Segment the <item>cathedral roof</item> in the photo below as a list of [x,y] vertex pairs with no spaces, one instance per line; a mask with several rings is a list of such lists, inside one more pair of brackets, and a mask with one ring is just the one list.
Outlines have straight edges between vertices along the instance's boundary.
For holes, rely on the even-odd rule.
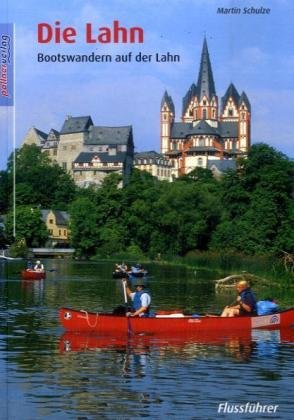
[[192,83],[192,84],[186,94],[183,99],[182,112],[184,115],[186,111],[188,106],[190,103],[192,98],[197,95],[197,88],[195,84],[196,83]]
[[251,112],[251,106],[248,98],[245,92],[243,91],[240,97],[239,101],[239,105],[240,107],[243,101],[246,106],[249,112]]
[[68,116],[65,121],[62,127],[60,134],[64,134],[77,133],[87,131],[89,127],[93,124],[92,120],[90,116],[74,117]]
[[171,138],[186,138],[190,133],[192,125],[191,123],[178,122],[174,122],[171,128]]
[[191,123],[176,122],[172,124],[171,131],[171,138],[176,139],[183,139],[188,137],[192,135],[212,135],[217,136],[223,138],[238,138],[238,123],[234,121],[230,122],[224,121],[219,122],[217,127],[213,127],[204,120],[201,120],[194,125]]
[[90,145],[88,144],[96,145],[127,144],[130,139],[132,142],[132,126],[105,127],[103,126],[91,126],[89,130],[89,134],[87,139],[85,140],[85,144]]
[[216,96],[215,86],[213,76],[210,60],[207,43],[206,39],[205,37],[202,50],[200,67],[199,72],[197,86],[197,96],[199,101],[204,95],[210,100],[214,95]]
[[168,95],[167,91],[165,91],[161,102],[161,108],[163,107],[165,103],[166,103],[169,108],[170,112],[171,110],[174,115],[175,113],[175,109],[173,101],[171,97],[171,96]]
[[193,146],[195,147],[190,147],[188,150],[188,152],[216,152],[221,151],[218,148],[210,146]]
[[219,124],[219,132],[221,136],[222,137],[226,138],[238,137],[238,123],[235,121],[221,121]]
[[192,126],[190,134],[200,134],[213,135],[217,135],[218,133],[217,129],[208,124],[205,120],[201,120]]
[[236,107],[238,107],[240,96],[238,92],[233,83],[231,83],[228,88],[224,96],[222,97],[221,102],[221,112],[223,112],[225,106],[229,98],[231,97]]

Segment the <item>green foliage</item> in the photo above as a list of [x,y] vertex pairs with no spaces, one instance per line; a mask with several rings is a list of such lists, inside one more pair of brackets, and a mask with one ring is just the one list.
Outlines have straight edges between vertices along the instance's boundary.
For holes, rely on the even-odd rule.
[[138,260],[142,260],[144,257],[144,255],[141,249],[136,245],[132,243],[132,244],[130,245],[126,248],[126,252],[129,258],[131,259]]
[[28,254],[29,251],[27,246],[26,243],[25,239],[21,239],[16,241],[10,246],[9,251],[11,257],[15,258],[19,257],[26,258]]
[[97,220],[95,203],[86,197],[79,197],[72,203],[69,210],[70,214],[70,241],[72,246],[77,249],[77,254],[81,256],[91,256],[95,254],[98,235],[99,235],[97,224]]
[[[25,146],[17,152],[16,201],[18,209],[22,209],[23,204],[29,204],[23,214],[16,217],[22,217],[24,222],[19,229],[20,238],[26,238],[27,243],[42,242],[45,237],[37,233],[42,230],[35,219],[33,223],[28,221],[32,216],[28,210],[40,205],[44,208],[66,209],[69,202],[71,240],[71,244],[80,256],[90,257],[95,255],[104,256],[118,255],[127,252],[136,259],[141,259],[145,255],[156,259],[158,255],[171,258],[184,255],[194,250],[232,254],[232,253],[252,255],[279,254],[283,251],[291,253],[294,249],[293,162],[274,149],[264,144],[257,144],[251,147],[248,158],[239,160],[238,171],[228,171],[220,180],[216,181],[209,170],[199,168],[171,183],[160,181],[148,173],[134,169],[128,185],[121,189],[122,176],[113,173],[104,179],[101,188],[75,188],[71,179],[61,168],[49,162],[48,157],[40,152],[36,146]],[[0,191],[6,199],[11,197],[12,165],[11,160],[8,164],[8,171],[0,172]],[[5,210],[5,201],[0,195],[0,207]],[[9,224],[9,234],[11,239],[11,228]]]
[[[75,193],[75,186],[73,181],[70,177],[61,167],[54,163],[52,163],[46,154],[41,152],[39,148],[35,145],[25,145],[20,149],[16,151],[16,166],[15,170],[16,194],[16,204],[38,206],[42,208],[52,208],[66,211],[68,203],[73,200]],[[7,179],[5,183],[9,186],[7,194],[6,211],[7,209],[7,204],[12,207],[13,166],[13,153],[8,161],[8,169],[6,173]],[[6,185],[2,186],[0,182],[0,190]]]
[[294,248],[293,231],[290,227],[293,222],[293,162],[289,161],[286,156],[265,144],[257,144],[251,147],[247,160],[240,161],[240,169],[237,173],[229,172],[224,178],[221,184],[222,188],[222,201],[226,204],[222,217],[222,222],[218,225],[211,242],[211,249],[219,250],[224,249],[240,252],[251,255],[258,254],[273,253],[278,254],[281,250],[293,252]]
[[10,193],[12,189],[12,186],[10,178],[9,180],[8,172],[6,171],[0,171],[0,214],[5,214],[7,211],[8,204]]
[[37,247],[45,244],[45,243],[48,238],[48,232],[45,224],[41,218],[41,213],[38,208],[34,208],[30,206],[17,206],[15,216],[15,224],[16,228],[15,233],[15,239],[13,236],[14,216],[12,211],[8,212],[6,223],[6,231],[7,237],[10,242],[16,241],[16,242],[24,240],[28,247]]

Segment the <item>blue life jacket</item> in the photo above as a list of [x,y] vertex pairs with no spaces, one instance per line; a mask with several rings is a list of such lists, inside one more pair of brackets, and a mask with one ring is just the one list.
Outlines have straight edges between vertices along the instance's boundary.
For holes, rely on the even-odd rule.
[[[133,305],[132,305],[134,310],[136,311],[142,307],[141,299],[140,299],[143,294],[146,293],[148,294],[149,293],[145,290],[141,290],[143,291],[135,292],[135,293],[133,301]],[[149,307],[148,307],[145,313],[145,316],[148,316],[149,312]]]
[[[256,303],[256,299],[254,294],[251,290],[250,288],[247,288],[241,292],[240,295],[242,302],[250,306],[251,310],[250,314],[256,314],[257,310]],[[244,310],[244,314],[248,314],[248,312]],[[241,307],[240,311],[240,313],[242,309]]]
[[273,314],[277,312],[279,308],[277,304],[275,302],[268,300],[257,301],[257,314],[260,315],[268,315]]

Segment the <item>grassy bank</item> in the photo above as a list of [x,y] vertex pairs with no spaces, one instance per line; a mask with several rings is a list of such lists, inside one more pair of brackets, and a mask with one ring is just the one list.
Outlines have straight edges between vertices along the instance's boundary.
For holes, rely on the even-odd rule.
[[189,253],[184,257],[162,255],[153,260],[149,260],[147,256],[122,253],[107,258],[107,260],[116,262],[125,261],[129,263],[134,263],[138,262],[147,264],[166,265],[185,268],[191,270],[204,269],[218,273],[218,278],[223,278],[230,275],[237,274],[249,274],[253,275],[256,281],[253,282],[254,289],[257,291],[260,298],[269,297],[273,297],[278,300],[282,307],[286,307],[293,306],[294,296],[294,274],[286,270],[282,261],[269,255],[253,257],[230,253],[222,254],[223,253],[201,252],[194,251]]

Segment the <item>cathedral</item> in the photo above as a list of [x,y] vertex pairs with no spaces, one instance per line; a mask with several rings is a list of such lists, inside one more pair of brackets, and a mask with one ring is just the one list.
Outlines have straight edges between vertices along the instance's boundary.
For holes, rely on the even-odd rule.
[[161,131],[161,152],[173,165],[173,177],[178,177],[187,174],[197,167],[216,169],[220,166],[223,170],[231,168],[239,156],[246,156],[250,146],[251,109],[250,103],[245,92],[239,93],[232,82],[221,99],[220,107],[216,91],[206,38],[204,39],[197,85],[193,82],[183,99],[181,122],[175,122],[175,108],[171,96],[165,91],[161,103],[160,119]]

